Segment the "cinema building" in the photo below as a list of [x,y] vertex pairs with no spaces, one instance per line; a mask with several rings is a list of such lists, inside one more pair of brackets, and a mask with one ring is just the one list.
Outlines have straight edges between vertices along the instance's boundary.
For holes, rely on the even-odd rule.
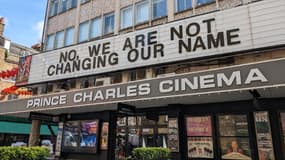
[[153,146],[170,148],[173,160],[201,159],[278,160],[285,159],[285,80],[285,0],[279,0],[134,0],[49,0],[47,6],[43,38],[44,49],[42,53],[27,57],[27,61],[31,61],[30,65],[19,65],[29,74],[18,73],[17,85],[29,87],[33,90],[34,97],[0,103],[0,114],[21,117],[29,117],[32,122],[30,145],[36,145],[40,126],[42,122],[58,123],[58,132],[55,152],[55,156],[60,159],[97,160],[121,160],[132,156],[132,148]]

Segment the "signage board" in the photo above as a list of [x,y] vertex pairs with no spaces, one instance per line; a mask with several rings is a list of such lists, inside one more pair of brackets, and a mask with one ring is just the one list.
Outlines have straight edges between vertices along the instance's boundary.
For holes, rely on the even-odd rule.
[[[284,0],[267,0],[233,8],[228,10],[220,11],[181,20],[145,29],[100,40],[93,41],[77,45],[54,50],[39,54],[33,56],[28,84],[45,82],[53,80],[66,79],[76,77],[100,74],[110,72],[165,63],[170,63],[204,57],[213,56],[251,50],[285,44],[285,15],[280,13],[285,12],[285,5]],[[265,9],[259,9],[261,6],[271,6]]]

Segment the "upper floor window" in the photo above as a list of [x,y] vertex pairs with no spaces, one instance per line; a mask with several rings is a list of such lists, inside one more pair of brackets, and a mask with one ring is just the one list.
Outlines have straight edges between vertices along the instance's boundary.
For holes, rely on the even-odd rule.
[[102,24],[100,16],[99,18],[96,18],[91,21],[91,30],[90,37],[93,38],[100,36],[101,36],[102,32],[101,34],[102,30]]
[[64,31],[61,31],[56,33],[56,37],[55,40],[56,38],[56,42],[55,45],[56,43],[56,48],[60,48],[64,46]]
[[78,42],[82,42],[88,40],[89,26],[89,21],[88,21],[81,23],[79,26],[79,27]]
[[104,34],[106,34],[114,32],[114,14],[112,13],[113,14],[109,14],[104,17]]
[[136,24],[144,22],[149,20],[149,2],[147,1],[143,1],[145,2],[139,3],[136,5]]
[[61,0],[61,8],[60,12],[65,12],[67,9],[67,4],[68,0]]
[[80,0],[81,5],[82,4],[89,1],[91,0]]
[[162,17],[167,15],[167,4],[166,0],[153,0],[153,18],[157,18]]
[[196,0],[197,4],[195,5],[199,6],[205,4],[214,2],[214,0]]
[[54,43],[55,35],[53,34],[49,35],[47,36],[46,45],[45,49],[46,48],[45,50],[50,50],[54,48]]
[[58,0],[52,0],[51,2],[50,15],[51,16],[53,16],[57,14],[58,10]]
[[65,45],[64,43],[65,46],[72,45],[74,42],[74,27],[71,27],[66,30],[65,39]]
[[129,27],[133,25],[133,20],[132,15],[133,15],[132,11],[132,7],[127,7],[129,8],[122,9],[121,12],[121,29]]
[[190,8],[192,8],[192,0],[176,0],[175,3],[176,3],[175,7],[176,5],[176,12],[178,12],[189,9]]
[[70,8],[75,8],[77,5],[77,0],[71,0],[71,3]]

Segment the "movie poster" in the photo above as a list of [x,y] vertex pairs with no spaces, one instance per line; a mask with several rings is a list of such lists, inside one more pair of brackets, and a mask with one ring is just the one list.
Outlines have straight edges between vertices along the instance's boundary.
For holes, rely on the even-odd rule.
[[16,84],[27,84],[29,77],[30,71],[30,67],[32,59],[32,55],[28,55],[30,56],[20,57],[19,62],[18,73],[16,79]]
[[222,115],[224,116],[219,116],[219,128],[220,136],[248,136],[248,127],[247,116],[245,115]]
[[101,136],[101,144],[100,146],[101,150],[107,150],[108,148],[108,138],[109,128],[109,124],[108,122],[104,122],[102,125]]
[[81,133],[81,138],[80,147],[96,147],[97,143],[98,128],[99,124],[98,120],[93,120],[95,121],[82,121],[81,124],[81,130],[80,135]]
[[191,158],[213,158],[214,156],[213,146],[213,142],[212,137],[188,137],[188,157]]
[[178,119],[176,118],[169,118],[168,121],[168,148],[169,148],[171,152],[179,152],[179,144],[178,123]]
[[66,147],[78,147],[79,133],[79,121],[71,121],[64,124],[64,133],[63,146]]
[[243,160],[251,160],[251,152],[250,148],[249,139],[247,138],[226,137],[225,137],[224,137],[220,139],[222,156],[222,159],[226,159]]
[[209,116],[203,116],[201,117],[187,117],[186,120],[187,132],[187,136],[212,136],[212,128],[211,117]]
[[259,160],[275,160],[274,153],[273,145],[272,142],[271,129],[269,121],[268,112],[255,112],[254,115],[255,120],[255,124],[257,140],[259,156]]

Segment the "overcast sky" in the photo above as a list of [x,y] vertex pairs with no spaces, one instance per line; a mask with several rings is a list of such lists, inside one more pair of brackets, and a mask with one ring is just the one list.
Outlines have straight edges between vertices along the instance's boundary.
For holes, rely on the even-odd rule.
[[4,36],[14,42],[30,47],[35,44],[41,41],[42,30],[44,22],[45,9],[46,5],[46,0],[0,0],[0,17],[4,17],[6,25],[5,26]]

